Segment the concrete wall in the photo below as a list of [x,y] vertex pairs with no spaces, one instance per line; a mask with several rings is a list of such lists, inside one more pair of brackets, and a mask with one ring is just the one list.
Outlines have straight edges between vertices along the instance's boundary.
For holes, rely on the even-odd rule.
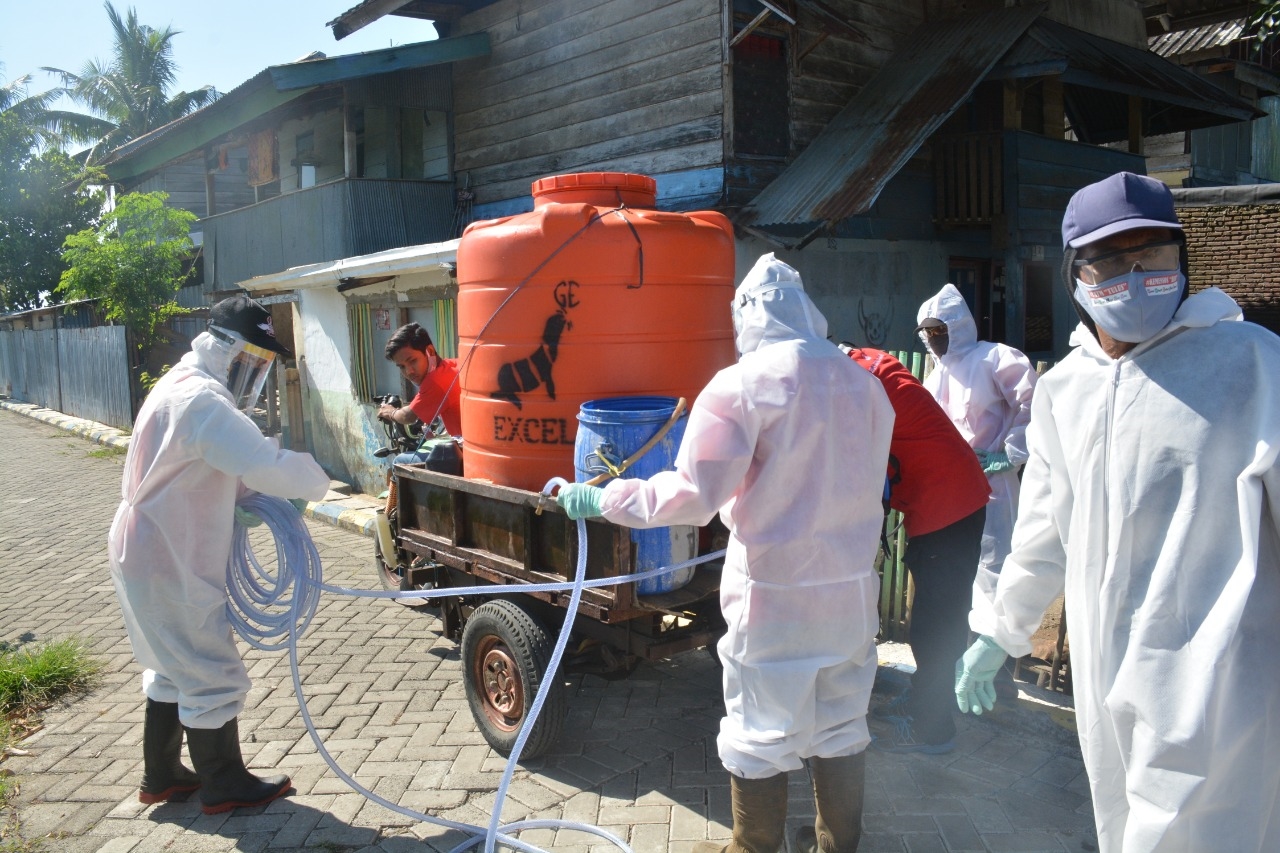
[[376,495],[386,487],[387,461],[373,457],[373,452],[384,445],[383,432],[374,415],[374,408],[369,402],[355,400],[352,390],[354,386],[349,367],[353,362],[348,324],[347,301],[331,287],[300,290],[298,312],[301,323],[301,344],[298,348],[305,403],[309,444],[318,461],[334,478],[350,484],[356,491]]
[[828,321],[830,337],[836,342],[846,340],[857,345],[891,350],[924,351],[914,332],[918,307],[947,282],[948,262],[946,246],[935,242],[838,239],[816,241],[800,251],[782,251],[752,238],[739,238],[736,245],[736,279],[739,283],[762,253],[771,252],[800,271],[806,290]]

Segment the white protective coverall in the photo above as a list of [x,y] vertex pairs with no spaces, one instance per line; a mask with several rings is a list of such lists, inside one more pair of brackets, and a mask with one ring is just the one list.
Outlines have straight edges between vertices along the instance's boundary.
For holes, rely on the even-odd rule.
[[143,690],[152,701],[178,704],[181,723],[192,728],[218,728],[239,714],[250,685],[227,615],[226,571],[232,543],[234,505],[242,487],[280,497],[319,500],[327,493],[330,478],[309,454],[283,450],[236,407],[224,384],[237,345],[223,343],[206,332],[196,337],[189,352],[154,385],[138,416],[124,465],[121,502],[108,535],[111,569],[134,655],[144,669]]
[[720,586],[721,607],[729,628],[719,643],[726,709],[718,741],[720,760],[733,775],[753,780],[800,768],[805,757],[836,758],[863,751],[870,740],[865,718],[876,669],[878,579],[873,567],[883,515],[881,499],[894,413],[879,382],[826,339],[827,321],[804,292],[796,271],[766,254],[738,287],[734,305],[739,362],[718,372],[694,402],[673,470],[644,479],[618,479],[606,484],[601,503],[604,518],[635,528],[708,523],[718,510],[731,533]]
[[937,400],[974,450],[1005,452],[1014,468],[987,474],[992,494],[986,513],[979,564],[973,587],[973,609],[989,609],[1003,561],[1008,554],[1018,506],[1019,484],[1017,468],[1027,461],[1025,433],[1031,414],[1031,402],[1037,376],[1029,360],[1020,351],[1003,344],[977,340],[976,323],[961,293],[953,284],[947,284],[919,308],[917,323],[931,316],[946,323],[949,342],[947,353],[939,358],[929,350],[935,368],[924,378],[924,385]]
[[1082,324],[1072,336],[1077,348],[1045,374],[1036,393],[1028,436],[1030,455],[1022,481],[1022,509],[991,613],[971,616],[975,630],[993,637],[1011,656],[1026,654],[1046,608],[1065,587],[1077,721],[1103,853],[1222,851],[1257,853],[1280,850],[1280,508],[1280,337],[1246,322],[1231,297],[1213,287],[1186,299],[1165,330],[1114,361]]

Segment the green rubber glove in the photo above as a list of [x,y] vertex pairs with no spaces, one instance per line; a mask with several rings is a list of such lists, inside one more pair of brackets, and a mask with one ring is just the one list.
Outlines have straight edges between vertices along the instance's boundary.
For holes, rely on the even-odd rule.
[[263,519],[254,513],[246,509],[236,506],[234,510],[235,521],[246,528],[253,528],[263,524]]
[[982,460],[984,473],[990,474],[1012,469],[1015,467],[1008,457],[1006,453],[998,451],[979,451],[979,458]]
[[299,515],[304,515],[309,502],[306,499],[299,498],[295,499],[288,499],[290,504],[298,511]]
[[989,711],[993,709],[996,697],[993,680],[1009,655],[990,636],[980,635],[977,641],[957,660],[955,668],[956,674],[955,691],[960,711],[980,715],[984,709]]
[[574,483],[561,486],[556,498],[558,504],[573,521],[583,518],[601,516],[602,487]]

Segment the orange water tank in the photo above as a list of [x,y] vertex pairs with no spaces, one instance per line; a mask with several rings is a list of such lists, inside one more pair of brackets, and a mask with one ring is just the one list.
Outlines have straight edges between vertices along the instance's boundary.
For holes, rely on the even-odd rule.
[[735,360],[730,304],[734,289],[733,226],[719,212],[670,213],[655,210],[656,182],[643,175],[604,172],[560,175],[533,183],[534,211],[506,218],[472,223],[462,235],[457,255],[463,467],[465,477],[536,491],[555,475],[573,481],[577,414],[582,403],[607,397],[645,395],[694,398],[715,373]]

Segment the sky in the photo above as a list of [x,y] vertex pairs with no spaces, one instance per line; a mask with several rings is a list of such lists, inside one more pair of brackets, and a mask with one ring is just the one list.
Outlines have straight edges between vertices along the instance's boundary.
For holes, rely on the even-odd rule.
[[[168,25],[181,32],[171,42],[178,69],[176,90],[193,90],[209,84],[224,94],[270,65],[286,63],[318,50],[331,57],[435,39],[437,33],[430,22],[392,16],[382,18],[337,42],[326,23],[358,4],[359,0],[115,0],[113,5],[123,18],[134,7],[140,22],[159,30]],[[43,92],[58,85],[58,78],[38,70],[45,65],[78,73],[89,59],[111,60],[112,29],[102,0],[0,0],[0,83],[7,83],[27,73],[32,75],[28,93]],[[61,108],[80,109],[64,103]]]

